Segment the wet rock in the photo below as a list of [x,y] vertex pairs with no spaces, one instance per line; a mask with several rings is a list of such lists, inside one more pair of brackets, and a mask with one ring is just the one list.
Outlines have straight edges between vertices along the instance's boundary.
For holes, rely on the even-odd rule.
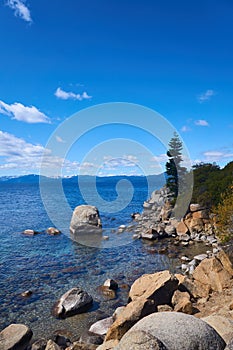
[[64,349],[71,345],[71,341],[70,340],[66,335],[62,334],[59,333],[61,332],[56,332],[53,337],[52,340],[63,349]]
[[147,209],[151,209],[152,207],[152,203],[149,203],[145,201],[143,204],[143,208]]
[[101,244],[102,238],[102,226],[100,218],[98,209],[96,207],[88,205],[81,205],[76,207],[74,211],[71,219],[70,228],[71,238],[85,245],[92,245],[97,246]]
[[72,289],[65,293],[55,304],[52,312],[54,316],[61,318],[63,318],[87,311],[92,305],[93,304],[93,300],[91,296],[80,288],[72,288]]
[[156,232],[158,231],[152,228],[149,229],[145,230],[147,231],[142,231],[141,234],[141,238],[150,240],[154,240],[158,238],[159,236],[158,232]]
[[102,239],[106,241],[107,240],[109,240],[109,236],[103,236]]
[[190,260],[188,257],[184,256],[182,256],[181,259],[182,262],[189,262]]
[[91,325],[90,329],[89,327],[89,332],[94,333],[100,335],[105,335],[113,323],[114,321],[113,317],[109,317],[98,321]]
[[61,231],[56,228],[52,227],[49,227],[46,231],[48,234],[53,235],[57,235],[61,233]]
[[3,350],[24,350],[28,345],[33,334],[30,328],[25,325],[21,324],[11,324],[0,332],[0,349]]
[[132,213],[131,215],[132,219],[136,220],[136,221],[140,219],[141,216],[140,213],[136,212],[137,213]]
[[22,297],[27,298],[29,297],[34,293],[30,290],[28,290],[21,293],[21,295]]
[[80,343],[87,344],[101,345],[103,343],[104,339],[104,337],[100,335],[93,333],[92,333],[88,331],[82,334],[79,340]]
[[112,279],[108,279],[104,282],[104,286],[110,288],[108,289],[116,290],[118,289],[118,285],[116,281]]
[[27,229],[23,231],[23,234],[31,236],[38,234],[40,232],[35,231],[31,229]]
[[106,297],[110,299],[114,299],[116,298],[116,294],[115,290],[113,290],[106,286],[101,286],[97,288],[98,291]]

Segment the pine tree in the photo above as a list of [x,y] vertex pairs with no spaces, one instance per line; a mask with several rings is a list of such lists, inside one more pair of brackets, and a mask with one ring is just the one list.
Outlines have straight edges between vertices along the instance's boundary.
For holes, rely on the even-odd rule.
[[183,145],[179,138],[178,134],[175,132],[169,143],[169,150],[167,151],[167,155],[169,159],[169,160],[166,164],[167,182],[166,180],[167,184],[168,187],[174,195],[175,199],[177,197],[179,189],[179,186],[182,186],[184,182],[184,178],[187,172],[186,168],[181,166],[182,161],[183,161],[182,157],[182,153]]

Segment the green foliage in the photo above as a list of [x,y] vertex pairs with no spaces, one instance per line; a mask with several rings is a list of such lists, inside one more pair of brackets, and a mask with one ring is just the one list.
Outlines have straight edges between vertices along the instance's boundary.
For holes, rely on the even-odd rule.
[[198,164],[193,167],[194,183],[193,193],[192,198],[192,203],[198,203],[205,207],[211,208],[215,207],[219,204],[221,200],[221,196],[226,190],[232,182],[233,176],[233,162],[229,162],[222,170],[218,165],[209,163],[202,163]]
[[224,194],[221,195],[221,199],[219,204],[214,208],[214,211],[216,215],[216,224],[217,234],[221,241],[224,242],[228,241],[228,240],[233,238],[233,182],[232,184],[227,190]]
[[181,142],[177,133],[174,133],[174,135],[171,139],[169,143],[169,150],[167,151],[167,155],[169,159],[169,160],[166,164],[167,181],[167,185],[174,195],[175,199],[177,197],[179,188],[183,183],[183,179],[186,173],[186,168],[181,166],[182,160],[183,162],[182,155],[182,151],[183,147],[182,142]]

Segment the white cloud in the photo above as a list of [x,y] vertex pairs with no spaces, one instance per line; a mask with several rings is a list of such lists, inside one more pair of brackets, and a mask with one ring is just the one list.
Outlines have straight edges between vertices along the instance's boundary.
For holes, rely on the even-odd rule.
[[161,154],[157,156],[153,156],[151,160],[153,162],[162,163],[166,163],[168,159],[168,156],[165,154]]
[[26,21],[27,22],[32,23],[32,20],[29,8],[25,5],[25,0],[7,0],[7,4],[10,8],[14,10],[14,12],[15,16],[19,17]]
[[216,94],[214,90],[210,89],[209,89],[203,93],[202,94],[198,96],[198,100],[201,104],[202,103],[208,100],[213,96]]
[[201,120],[196,120],[195,123],[195,125],[200,126],[209,126],[209,123],[205,120],[199,119]]
[[207,151],[203,153],[204,157],[205,157],[205,161],[215,162],[219,162],[223,160],[224,159],[232,159],[233,155],[233,153],[230,151]]
[[63,140],[60,136],[56,135],[56,138],[57,142],[61,143],[65,143],[66,141]]
[[8,104],[0,100],[0,114],[3,114],[8,116],[15,120],[22,121],[28,123],[50,123],[50,119],[43,113],[39,111],[36,107],[32,106],[24,106],[23,104],[16,102],[12,104]]
[[0,171],[3,172],[9,170],[17,174],[32,173],[39,173],[42,160],[43,158],[43,167],[48,170],[48,174],[55,175],[61,175],[61,169],[66,173],[72,172],[73,173],[77,173],[79,169],[80,164],[75,161],[72,162],[68,160],[52,155],[50,150],[46,149],[41,145],[36,145],[26,142],[24,139],[16,137],[15,135],[4,132],[0,130]]
[[79,94],[77,94],[73,92],[67,92],[63,90],[59,87],[58,87],[54,94],[57,98],[64,100],[66,100],[71,99],[81,101],[86,99],[90,99],[93,97],[86,94],[88,93],[84,91],[83,93]]
[[185,125],[181,128],[182,133],[183,132],[187,132],[191,131],[191,128]]

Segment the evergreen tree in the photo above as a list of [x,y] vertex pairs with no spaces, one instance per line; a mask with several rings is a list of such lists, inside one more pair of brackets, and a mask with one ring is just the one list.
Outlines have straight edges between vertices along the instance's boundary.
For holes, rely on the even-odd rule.
[[175,132],[169,143],[169,150],[167,151],[167,155],[169,159],[169,160],[166,164],[167,181],[167,185],[174,195],[175,199],[176,198],[178,194],[179,186],[183,185],[184,181],[183,181],[185,176],[187,172],[186,168],[181,166],[182,160],[183,162],[182,155],[182,151],[183,147],[182,143],[179,138],[178,134]]

